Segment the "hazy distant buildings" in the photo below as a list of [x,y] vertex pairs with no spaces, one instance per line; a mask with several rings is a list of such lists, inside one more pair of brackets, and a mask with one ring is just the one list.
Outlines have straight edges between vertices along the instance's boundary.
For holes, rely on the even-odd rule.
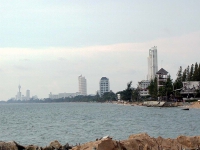
[[87,82],[85,78],[85,76],[84,78],[81,74],[78,78],[79,86],[79,91],[80,95],[87,95]]
[[101,97],[105,92],[110,92],[110,86],[109,79],[107,77],[103,77],[100,79],[99,86],[99,93]]
[[148,80],[151,80],[155,78],[156,74],[156,73],[158,70],[157,55],[157,47],[155,46],[150,49],[149,50],[148,65]]
[[15,100],[21,100],[22,101],[26,100],[30,100],[30,90],[27,90],[26,92],[26,96],[22,95],[21,90],[21,85],[18,86],[19,92],[18,90],[16,97],[15,95]]
[[66,93],[52,94],[52,92],[50,92],[49,97],[51,99],[58,99],[70,97],[74,97],[82,94],[78,93],[80,92],[72,93],[68,93],[64,92]]
[[30,100],[30,90],[27,90],[26,93],[26,100]]

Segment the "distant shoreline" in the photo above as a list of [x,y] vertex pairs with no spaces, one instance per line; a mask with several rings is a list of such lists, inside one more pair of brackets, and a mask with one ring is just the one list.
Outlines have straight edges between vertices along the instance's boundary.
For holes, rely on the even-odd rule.
[[[0,104],[28,104],[32,103],[30,104],[36,103],[34,104],[40,103],[44,103],[42,104],[49,103],[107,103],[120,105],[124,105],[137,106],[146,106],[142,103],[144,102],[125,102],[127,101],[122,102],[114,101],[110,102],[106,101],[108,102],[80,102],[82,101],[78,102],[79,101],[74,102],[70,101],[71,102],[41,102],[43,101],[39,102],[27,102],[23,101],[19,102],[14,102],[0,101]],[[196,101],[198,102],[185,103],[187,104],[185,106],[182,102],[178,102],[179,104],[178,108],[179,107],[183,107],[192,108],[200,109],[200,102]]]

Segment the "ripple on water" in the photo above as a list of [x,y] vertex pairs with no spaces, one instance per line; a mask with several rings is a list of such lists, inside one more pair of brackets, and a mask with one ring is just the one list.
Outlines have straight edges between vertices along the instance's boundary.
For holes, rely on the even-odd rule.
[[118,140],[125,139],[131,134],[145,132],[154,137],[162,136],[166,138],[174,138],[180,135],[200,135],[200,131],[198,128],[200,121],[197,117],[200,113],[199,109],[192,109],[189,111],[183,111],[179,108],[155,108],[135,106],[127,106],[111,104],[89,103],[50,103],[46,104],[1,104],[0,107],[0,141],[9,141],[14,140],[19,143],[24,145],[35,144],[42,146],[47,146],[52,140],[58,140],[61,144],[70,143],[72,144],[88,142],[104,136],[109,135]]

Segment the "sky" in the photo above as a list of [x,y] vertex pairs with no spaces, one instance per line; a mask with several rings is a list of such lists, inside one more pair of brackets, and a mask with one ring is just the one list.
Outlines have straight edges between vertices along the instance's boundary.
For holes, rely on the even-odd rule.
[[99,81],[101,77],[108,77],[110,81],[110,88],[114,93],[125,89],[129,81],[133,81],[133,87],[137,87],[138,81],[146,79],[148,72],[148,68],[147,59],[150,47],[157,46],[158,53],[158,69],[163,68],[168,71],[174,81],[176,78],[176,74],[180,66],[184,68],[196,62],[200,64],[200,0],[194,0],[190,1],[186,0],[170,0],[166,1],[156,0],[149,1],[145,0],[100,0],[102,1],[89,0],[83,1],[74,0],[0,0],[0,92],[0,100],[7,100],[16,95],[18,91],[18,86],[20,83],[22,95],[25,95],[28,88],[32,96],[36,95],[40,98],[47,98],[49,93],[57,94],[66,92],[71,93],[78,92],[78,76],[82,74],[87,80],[87,94],[95,94],[99,87]]

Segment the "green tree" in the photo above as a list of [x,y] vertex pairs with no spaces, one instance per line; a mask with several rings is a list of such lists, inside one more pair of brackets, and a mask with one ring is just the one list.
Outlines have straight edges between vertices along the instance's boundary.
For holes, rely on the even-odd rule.
[[173,85],[172,80],[170,75],[169,75],[166,82],[164,87],[166,91],[166,95],[168,96],[173,93]]
[[169,97],[172,93],[173,95],[173,85],[172,80],[170,74],[167,79],[167,80],[163,86],[159,88],[159,95],[162,96],[166,96]]
[[189,77],[189,81],[195,81],[193,79],[194,69],[194,65],[192,63],[190,70]]
[[157,87],[157,77],[155,77],[153,81],[152,79],[148,88],[150,96],[157,99],[158,90]]
[[[183,77],[182,72],[182,68],[181,65],[177,73],[177,77],[174,83],[173,82],[174,89],[176,93],[176,95],[180,95],[180,92],[175,90],[177,89],[181,89],[182,87],[182,83]],[[187,74],[183,73],[184,75],[184,76]],[[185,78],[185,77],[184,77],[184,78]]]
[[189,65],[186,70],[186,81],[190,81],[190,70]]
[[100,96],[98,90],[96,93],[96,100],[99,101],[100,100]]
[[140,92],[139,88],[135,88],[137,89],[132,90],[132,100],[137,101],[138,101],[140,96]]
[[193,81],[198,81],[198,66],[197,61],[195,64],[193,76]]
[[186,81],[187,76],[186,73],[186,69],[185,69],[182,76],[182,81]]
[[153,93],[154,85],[154,81],[152,80],[151,79],[150,84],[147,89],[149,90],[149,94],[152,96],[154,92]]
[[200,81],[200,64],[199,62],[198,70],[198,74],[197,81]]
[[112,92],[106,92],[102,95],[101,99],[104,101],[109,101],[116,100],[116,94]]
[[132,87],[131,89],[132,81],[131,81],[127,83],[127,88],[125,90],[117,92],[116,94],[120,94],[122,100],[128,101],[131,100],[132,96],[132,89],[133,91]]

